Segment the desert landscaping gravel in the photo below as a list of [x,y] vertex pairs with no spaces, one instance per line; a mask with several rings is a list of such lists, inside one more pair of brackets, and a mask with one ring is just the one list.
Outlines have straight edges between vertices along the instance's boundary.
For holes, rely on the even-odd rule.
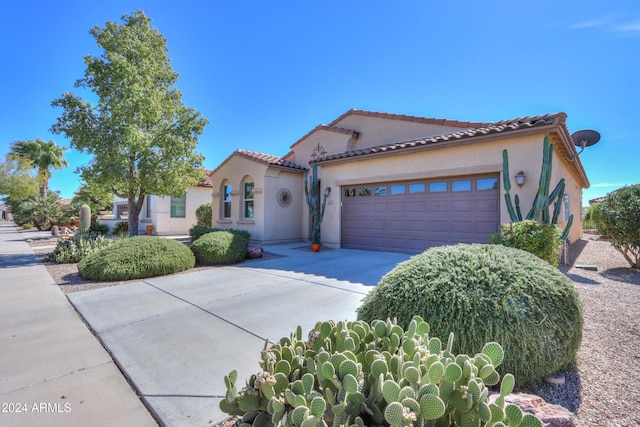
[[[572,279],[580,293],[584,309],[585,325],[576,368],[564,373],[566,383],[559,385],[543,383],[526,391],[534,392],[544,398],[547,402],[561,405],[575,413],[583,426],[629,427],[640,426],[640,271],[631,269],[623,257],[604,239],[597,235],[585,233],[584,238],[571,245],[568,267],[561,265],[560,269]],[[78,277],[76,264],[59,264],[45,263],[49,272],[64,293],[73,292],[107,286],[114,286],[127,282],[90,282]],[[53,250],[56,242],[48,239],[34,240],[30,243],[36,254],[43,255]],[[576,267],[579,265],[596,267],[597,271]],[[217,267],[197,267],[198,270]]]

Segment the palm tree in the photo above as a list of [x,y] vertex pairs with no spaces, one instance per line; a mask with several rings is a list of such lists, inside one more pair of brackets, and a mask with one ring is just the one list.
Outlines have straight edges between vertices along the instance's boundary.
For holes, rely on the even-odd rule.
[[43,199],[47,197],[48,187],[48,182],[51,176],[50,168],[59,169],[69,166],[67,162],[64,158],[64,153],[68,148],[58,146],[52,141],[44,141],[40,139],[35,140],[17,141],[11,146],[10,156],[21,158],[29,161],[33,167],[38,169],[37,178],[40,196]]

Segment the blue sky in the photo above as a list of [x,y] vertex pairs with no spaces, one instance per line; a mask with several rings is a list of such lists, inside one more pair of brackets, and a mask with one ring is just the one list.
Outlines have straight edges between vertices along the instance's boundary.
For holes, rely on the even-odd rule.
[[[595,129],[603,135],[600,143],[580,154],[592,186],[584,192],[584,202],[625,185],[640,183],[637,113],[640,96],[640,4],[635,0],[594,1],[540,0],[535,2],[493,1],[278,1],[88,1],[54,1],[4,2],[0,22],[0,77],[1,85],[0,122],[0,156],[6,156],[13,141],[40,138],[68,147],[69,141],[48,131],[60,113],[49,104],[66,91],[74,91],[73,83],[84,75],[83,56],[101,54],[88,30],[141,8],[153,20],[152,24],[166,37],[173,68],[181,75],[176,86],[182,91],[184,103],[199,110],[210,122],[200,139],[198,150],[206,156],[205,167],[214,168],[238,147],[283,156],[292,144],[318,124],[327,123],[352,108],[384,112],[471,121],[493,121],[562,111],[568,114],[568,130]],[[65,155],[71,167],[54,173],[49,186],[69,198],[80,184],[74,170],[89,159],[72,150]]]

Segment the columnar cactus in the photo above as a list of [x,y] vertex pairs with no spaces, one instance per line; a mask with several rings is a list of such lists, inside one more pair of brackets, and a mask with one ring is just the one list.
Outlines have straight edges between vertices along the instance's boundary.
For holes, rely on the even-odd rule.
[[[549,193],[551,177],[553,153],[554,145],[549,143],[548,137],[544,137],[543,158],[538,190],[530,210],[524,219],[538,221],[545,223],[557,224],[558,217],[564,200],[565,184],[564,178],[561,179],[551,193]],[[505,192],[505,200],[508,212],[512,222],[522,221],[523,217],[521,212],[519,196],[515,194],[515,210],[510,195],[511,185],[509,173],[508,152],[505,148],[503,151],[503,184]],[[566,241],[573,222],[573,213],[569,218],[566,226],[561,236],[561,241]],[[549,209],[553,204],[553,213],[550,218]]]
[[328,194],[327,190],[323,193],[322,202],[320,206],[319,186],[318,177],[317,163],[313,161],[311,176],[308,176],[308,171],[305,171],[304,178],[304,186],[306,201],[308,205],[310,215],[312,219],[312,243],[317,244],[321,244],[320,230],[320,226],[323,219]]
[[91,211],[88,205],[85,204],[80,207],[79,215],[80,219],[80,233],[83,234],[89,231],[91,224]]
[[228,414],[242,416],[242,427],[260,427],[269,421],[275,425],[298,427],[310,427],[384,425],[403,427],[445,425],[468,426],[519,425],[542,426],[541,421],[531,415],[525,415],[514,405],[505,405],[504,399],[514,388],[514,376],[506,374],[500,387],[500,395],[492,404],[488,399],[488,386],[498,385],[500,378],[495,368],[502,362],[504,355],[502,347],[494,342],[486,344],[481,352],[473,356],[452,354],[453,334],[444,350],[439,338],[429,337],[429,325],[416,315],[405,332],[395,321],[351,322],[318,322],[306,341],[302,340],[300,326],[296,332],[274,344],[265,343],[260,362],[261,372],[250,377],[245,388],[239,391],[235,387],[237,372],[233,371],[224,379],[228,392],[219,407]]

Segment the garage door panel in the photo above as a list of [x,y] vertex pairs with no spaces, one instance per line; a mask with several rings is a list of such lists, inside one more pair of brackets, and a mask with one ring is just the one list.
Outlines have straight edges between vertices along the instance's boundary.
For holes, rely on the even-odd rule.
[[371,220],[365,219],[361,219],[358,223],[357,230],[367,231],[368,232],[373,228],[372,225],[373,225]]
[[467,222],[461,221],[452,221],[451,224],[450,230],[454,233],[469,233],[473,232],[473,223],[471,222],[465,221]]
[[454,212],[462,212],[467,213],[472,211],[473,206],[473,202],[470,200],[454,200],[450,205],[450,210]]
[[383,230],[387,228],[387,221],[385,220],[377,220],[377,219],[372,221],[373,225],[373,228],[376,230]]
[[425,201],[411,201],[407,203],[407,212],[419,212],[421,213],[425,211]]
[[398,219],[394,219],[396,220],[390,220],[389,223],[389,229],[395,231],[401,230],[406,230],[407,228],[407,221]]
[[496,200],[476,200],[475,202],[474,209],[479,212],[489,212],[493,213],[498,211],[499,207],[499,202]]
[[448,207],[448,203],[445,201],[429,201],[426,206],[426,212],[446,212],[449,210]]
[[431,232],[436,232],[447,231],[448,229],[448,221],[441,221],[433,220],[431,221],[427,221],[428,230]]
[[408,230],[413,231],[424,231],[426,230],[427,222],[424,220],[410,220],[408,221],[407,222],[408,226]]
[[487,234],[489,234],[497,232],[498,230],[496,223],[492,221],[477,221],[476,224],[476,231],[480,233]]
[[[376,250],[385,250],[418,253],[429,247],[460,243],[489,242],[489,235],[498,229],[500,202],[500,191],[496,189],[475,190],[477,186],[475,180],[491,178],[498,181],[498,175],[492,175],[440,178],[434,180],[376,183],[347,187],[340,194],[349,194],[352,187],[358,196],[343,198],[342,223],[342,247]],[[363,195],[356,189],[361,187],[380,188],[421,189],[401,194],[388,194],[383,196]],[[472,181],[471,191],[451,192],[453,181]],[[434,181],[440,183],[447,182],[446,186],[429,185]],[[448,192],[429,192],[433,189],[448,189]]]
[[374,202],[372,211],[376,213],[385,213],[389,211],[389,204],[385,202],[381,203],[375,203]]

